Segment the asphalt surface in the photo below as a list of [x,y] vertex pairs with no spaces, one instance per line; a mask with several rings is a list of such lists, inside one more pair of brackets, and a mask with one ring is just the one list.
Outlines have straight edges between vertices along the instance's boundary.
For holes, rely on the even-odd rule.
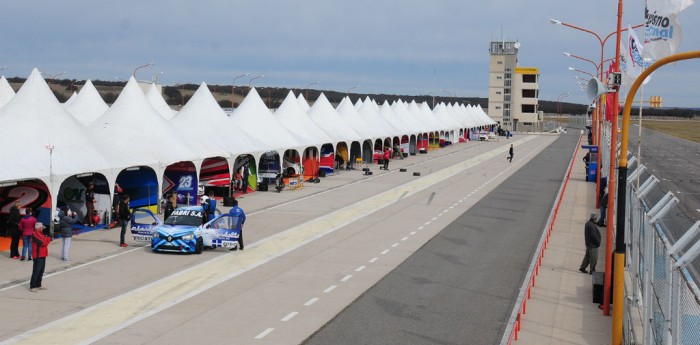
[[550,212],[578,138],[578,130],[560,137],[494,190],[469,209],[323,327],[306,340],[306,344],[493,344],[500,341],[529,264],[533,252]]
[[[648,195],[647,200],[657,200],[668,191],[673,192],[680,202],[673,208],[661,223],[671,243],[677,241],[700,217],[700,144],[668,135],[660,132],[643,128],[642,135],[642,164],[646,166],[649,172],[659,179],[658,187]],[[629,149],[637,157],[638,127],[633,119],[630,129]],[[696,279],[700,280],[700,258],[696,258],[691,264],[693,273]]]

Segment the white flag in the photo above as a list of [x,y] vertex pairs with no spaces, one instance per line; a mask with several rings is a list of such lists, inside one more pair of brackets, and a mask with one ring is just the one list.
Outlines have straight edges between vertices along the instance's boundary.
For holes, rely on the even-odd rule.
[[680,12],[689,6],[693,4],[694,0],[647,0],[645,12],[645,33],[644,38],[645,52],[645,56],[657,59],[676,53],[679,50],[682,38],[681,27],[678,21],[677,17]]

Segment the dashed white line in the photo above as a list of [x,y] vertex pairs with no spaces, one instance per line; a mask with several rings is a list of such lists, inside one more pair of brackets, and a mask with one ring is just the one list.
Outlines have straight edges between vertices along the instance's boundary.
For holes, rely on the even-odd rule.
[[369,263],[373,263],[379,259],[377,257],[373,257],[373,258],[369,260]]
[[361,266],[354,270],[357,272],[359,272],[365,269],[367,267],[363,265],[364,266]]
[[420,226],[416,229],[419,230],[425,229],[424,228],[424,226]]
[[393,243],[391,247],[394,248],[398,246],[400,244],[398,243],[394,243],[394,245]]
[[409,237],[404,237],[400,240],[402,241],[406,241],[408,238]]
[[310,306],[319,300],[319,298],[315,297],[313,298],[312,298],[305,303],[304,302],[304,306]]
[[341,282],[345,282],[353,277],[351,276],[353,275],[347,275],[340,280]]
[[431,224],[431,222],[429,221],[423,224],[426,225],[426,226]]
[[437,217],[434,217],[430,220],[433,221],[437,220]]
[[334,290],[337,286],[338,285],[332,285],[330,286],[323,291],[323,293],[329,293]]
[[389,251],[389,249],[386,249],[379,254],[384,255],[388,253]]
[[410,235],[415,235],[416,233],[416,231],[414,231],[409,234]]
[[290,313],[283,318],[282,317],[281,321],[286,322],[293,318],[294,317],[299,313],[295,311]]
[[270,333],[275,329],[273,328],[268,328],[266,329],[256,336],[253,338],[259,340],[264,338],[264,337]]

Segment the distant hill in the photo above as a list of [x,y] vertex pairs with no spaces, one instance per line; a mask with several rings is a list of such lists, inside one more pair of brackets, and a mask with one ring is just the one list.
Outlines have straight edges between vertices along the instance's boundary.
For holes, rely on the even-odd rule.
[[[369,97],[381,104],[386,101],[391,102],[401,99],[405,101],[414,100],[419,103],[426,102],[431,105],[442,102],[449,103],[457,102],[464,104],[480,105],[486,111],[488,107],[488,99],[477,97],[450,97],[425,95],[415,96],[383,94],[352,93],[348,94],[332,90],[302,89],[296,89],[260,86],[256,88],[262,99],[270,109],[278,108],[291,89],[297,96],[301,91],[307,99],[314,100],[323,92],[332,104],[338,104],[344,96],[350,96],[353,101]],[[175,86],[163,86],[163,94],[165,101],[176,109],[188,101],[199,85],[194,83]],[[82,80],[61,79],[50,82],[55,95],[59,101],[64,102],[69,98],[73,91],[78,91],[86,81]],[[92,80],[93,83],[106,103],[110,104],[114,102],[127,82],[121,81],[114,81]],[[667,116],[691,118],[700,115],[700,109],[659,108],[655,109],[645,108],[644,113],[649,116]],[[231,85],[208,85],[210,90],[217,101],[222,108],[231,108]],[[587,105],[572,103],[561,103],[562,114],[586,114]],[[557,113],[558,107],[558,102],[539,99],[539,109],[545,113]],[[234,99],[237,106],[245,97],[249,89],[244,86],[236,86]],[[7,80],[16,91],[24,82],[26,78],[12,77]]]

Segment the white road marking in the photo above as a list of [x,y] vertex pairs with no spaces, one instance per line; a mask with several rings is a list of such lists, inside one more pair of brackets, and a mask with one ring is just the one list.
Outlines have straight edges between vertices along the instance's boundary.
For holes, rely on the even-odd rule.
[[304,302],[304,306],[310,306],[319,300],[319,298],[315,297],[313,298],[312,298],[305,303]]
[[274,328],[268,328],[266,329],[256,336],[255,335],[254,339],[258,340],[262,339],[274,330]]
[[340,280],[341,282],[345,282],[352,278],[352,275],[347,275]]
[[431,224],[431,222],[429,221],[423,224],[426,226]]
[[297,315],[298,315],[298,312],[295,311],[290,313],[283,318],[282,317],[281,321],[286,322],[290,320]]
[[361,266],[354,270],[357,272],[359,272],[365,269],[367,267],[363,265],[364,266]]
[[379,254],[383,255],[387,254],[390,250],[388,249],[386,249]]
[[400,240],[402,241],[406,241],[408,238],[409,237],[404,237]]
[[378,259],[378,257],[374,257],[368,261],[370,262],[368,263],[373,263],[377,261]]
[[330,286],[323,291],[323,293],[329,293],[334,290],[337,286],[338,285],[332,285]]
[[416,233],[416,231],[414,231],[409,234],[410,235],[415,235]]
[[420,226],[416,229],[419,230],[425,229],[424,228],[424,226]]
[[434,217],[430,220],[432,221],[436,221],[437,219],[437,217]]
[[393,243],[391,247],[394,248],[398,246],[400,244],[398,243],[394,243],[394,245]]

